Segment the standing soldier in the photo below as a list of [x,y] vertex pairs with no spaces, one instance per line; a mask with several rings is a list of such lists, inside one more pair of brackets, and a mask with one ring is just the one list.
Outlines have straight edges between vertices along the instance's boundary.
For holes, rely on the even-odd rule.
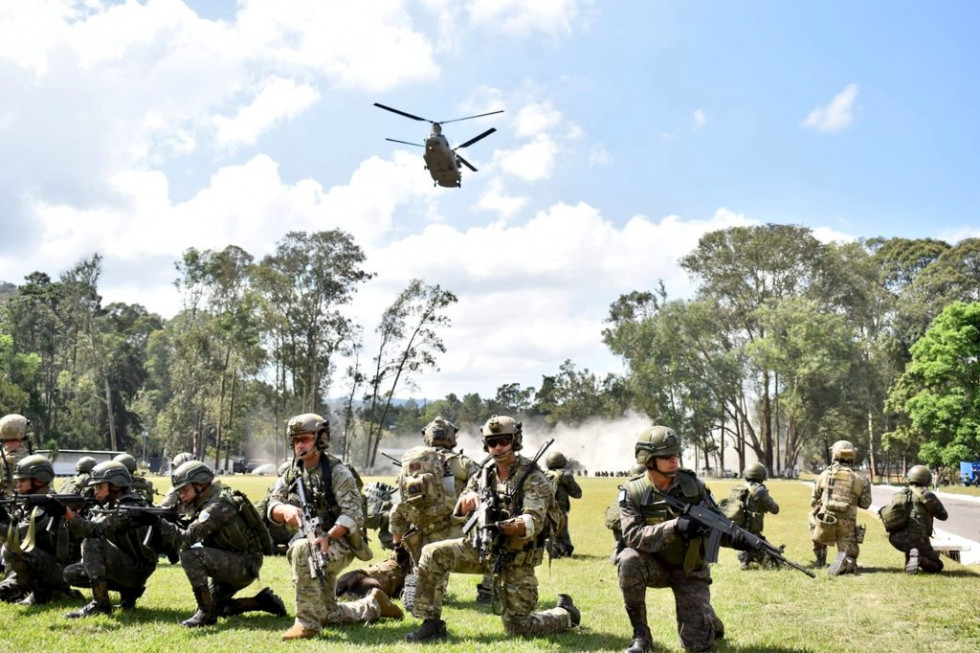
[[558,504],[566,518],[560,531],[552,533],[549,544],[549,553],[552,558],[571,557],[574,549],[568,530],[568,523],[567,516],[571,507],[570,498],[580,499],[582,495],[582,490],[571,471],[566,470],[567,459],[560,451],[551,451],[546,458],[547,470],[546,475],[550,483]]
[[561,520],[561,514],[547,480],[535,462],[517,454],[522,447],[522,424],[507,416],[492,416],[482,428],[484,449],[492,455],[492,462],[471,477],[458,502],[458,512],[463,515],[476,511],[485,497],[492,495],[493,510],[506,517],[497,523],[481,524],[472,533],[495,532],[493,540],[478,548],[471,536],[432,543],[423,548],[418,569],[418,582],[413,613],[424,620],[420,627],[406,635],[406,642],[423,642],[447,637],[446,625],[441,616],[445,590],[450,572],[479,573],[492,564],[495,568],[494,582],[500,599],[502,621],[508,634],[536,636],[562,632],[579,626],[581,614],[569,595],[559,593],[556,607],[542,612],[534,612],[538,597],[537,584],[534,568],[542,562],[550,522]]
[[114,457],[114,460],[123,464],[129,471],[132,478],[132,491],[145,497],[150,506],[154,503],[156,494],[152,483],[142,475],[138,473],[138,467],[136,459],[130,453],[120,453]]
[[[652,635],[647,623],[646,587],[670,588],[674,595],[678,633],[685,651],[703,651],[711,649],[716,639],[723,637],[725,628],[710,604],[710,568],[704,557],[705,526],[685,514],[677,516],[659,495],[664,494],[693,505],[703,505],[714,508],[714,503],[708,490],[692,471],[680,468],[681,440],[671,428],[657,425],[638,435],[634,449],[637,463],[645,466],[646,474],[628,483],[620,492],[621,527],[626,546],[617,557],[619,585],[633,630],[633,641],[625,653],[645,653],[653,649]],[[740,549],[746,548],[746,544],[726,536],[724,544]]]
[[76,463],[76,472],[75,476],[67,478],[60,486],[59,491],[62,494],[84,494],[88,496],[92,496],[94,492],[93,488],[89,486],[90,473],[97,463],[96,459],[90,456],[82,456]]
[[916,574],[920,569],[928,573],[938,573],[945,567],[939,555],[933,548],[930,541],[933,530],[933,519],[944,521],[948,518],[948,513],[939,498],[929,489],[932,479],[932,474],[928,468],[922,465],[915,465],[908,472],[907,479],[909,484],[907,488],[893,497],[892,504],[902,503],[907,517],[898,529],[889,531],[889,542],[897,549],[905,553],[905,571],[910,574]]
[[[299,530],[304,523],[304,508],[314,514],[317,522],[311,538],[296,537],[287,550],[296,596],[295,624],[281,635],[284,640],[315,638],[324,625],[373,621],[381,617],[401,619],[404,615],[382,590],[375,589],[365,598],[355,601],[338,603],[336,596],[337,575],[355,558],[369,559],[371,555],[363,534],[363,502],[353,474],[339,459],[329,454],[329,428],[321,416],[310,413],[291,418],[286,427],[296,463],[277,482],[268,504],[268,514],[271,520]],[[323,568],[311,563],[311,546],[317,546],[324,562]],[[299,493],[301,483],[307,504],[301,504]]]
[[[64,527],[58,503],[56,507],[21,505],[11,514],[0,504],[0,532],[11,534],[2,547],[2,558],[12,571],[0,585],[0,601],[13,602],[22,599],[21,603],[29,605],[42,604],[65,598],[82,598],[81,594],[71,590],[64,578],[64,567],[69,561],[70,543],[68,531]],[[32,454],[19,460],[12,475],[17,495],[44,495],[52,493],[50,485],[55,475],[51,462],[42,455]]]
[[231,616],[252,611],[263,611],[278,616],[286,616],[284,602],[267,586],[251,598],[233,598],[234,594],[256,580],[263,563],[263,553],[271,550],[271,542],[254,507],[245,495],[239,491],[224,487],[205,463],[198,461],[188,461],[176,469],[171,478],[182,505],[187,509],[190,524],[184,528],[149,513],[141,513],[149,525],[158,524],[167,549],[179,550],[180,563],[189,581],[197,603],[197,612],[180,624],[192,628],[215,624],[219,616]]
[[[766,513],[779,514],[779,505],[770,495],[764,483],[767,479],[768,471],[765,465],[757,462],[747,466],[743,472],[743,478],[748,482],[744,485],[737,485],[733,487],[731,497],[740,504],[743,520],[741,526],[753,534],[765,539],[762,533],[764,529],[764,517]],[[754,551],[738,551],[738,557],[742,571],[750,568],[750,563],[756,562],[762,565],[778,565],[778,562],[767,556],[764,552]]]
[[13,478],[14,471],[19,460],[31,454],[28,439],[28,429],[30,422],[24,416],[17,414],[9,414],[0,419],[0,438],[2,442],[0,449],[0,497],[10,497],[15,493],[16,484]]
[[95,614],[111,614],[112,608],[108,593],[110,589],[119,591],[121,597],[120,608],[132,608],[145,590],[145,583],[156,567],[158,553],[146,544],[148,528],[130,520],[130,515],[119,511],[120,506],[145,507],[147,503],[143,497],[131,491],[131,475],[122,463],[108,460],[91,468],[89,484],[98,505],[88,510],[84,516],[68,507],[63,508],[68,529],[74,537],[82,538],[81,561],[67,566],[64,571],[64,579],[75,587],[92,587],[92,601],[80,610],[66,614],[70,618],[86,617]]
[[855,447],[849,441],[841,440],[834,443],[831,448],[832,464],[820,474],[812,490],[810,519],[811,535],[817,568],[826,565],[827,545],[835,544],[839,552],[828,570],[831,576],[857,572],[857,560],[860,550],[859,543],[863,541],[864,527],[858,527],[856,521],[858,508],[867,509],[871,504],[872,500],[870,483],[863,475],[852,469],[856,454]]

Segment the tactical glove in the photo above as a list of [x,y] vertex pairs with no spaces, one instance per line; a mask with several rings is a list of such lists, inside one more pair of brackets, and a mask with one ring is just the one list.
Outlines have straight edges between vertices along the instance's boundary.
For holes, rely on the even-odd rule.
[[3,505],[0,505],[0,521],[5,521],[9,518],[9,514]]
[[66,513],[67,509],[65,505],[53,498],[48,498],[44,504],[44,509],[47,514],[52,517],[63,517]]
[[709,531],[705,526],[685,513],[677,518],[675,528],[676,533],[682,538],[687,540],[695,538],[705,534]]
[[748,532],[741,530],[737,530],[730,535],[730,547],[740,551],[750,551],[754,549],[748,537],[747,538]]
[[160,521],[160,517],[157,515],[150,512],[140,511],[133,511],[128,519],[133,524],[141,526],[157,526]]

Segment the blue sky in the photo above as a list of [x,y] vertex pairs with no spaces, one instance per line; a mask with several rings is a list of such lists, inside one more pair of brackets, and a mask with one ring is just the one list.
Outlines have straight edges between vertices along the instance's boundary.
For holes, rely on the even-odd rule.
[[[360,292],[350,312],[370,334],[381,312],[414,276],[458,294],[440,372],[418,378],[417,397],[477,391],[487,396],[509,381],[535,386],[567,358],[598,373],[622,370],[601,344],[602,319],[619,294],[652,287],[662,277],[673,295],[689,293],[689,282],[675,264],[707,230],[775,222],[807,225],[823,240],[886,236],[958,239],[978,235],[978,91],[980,6],[972,2],[655,2],[388,0],[362,4],[330,1],[62,2],[0,4],[0,155],[7,164],[0,180],[0,279],[16,283],[35,269],[55,275],[96,250],[105,256],[105,299],[138,302],[169,316],[177,308],[173,264],[185,249],[240,245],[260,259],[287,230],[346,229],[366,251],[375,280]],[[461,190],[433,189],[417,149],[386,142],[385,137],[421,142],[428,126],[373,108],[374,101],[440,121],[503,108],[504,114],[445,126],[455,144],[494,126],[499,131],[464,152],[480,172],[465,171]]]

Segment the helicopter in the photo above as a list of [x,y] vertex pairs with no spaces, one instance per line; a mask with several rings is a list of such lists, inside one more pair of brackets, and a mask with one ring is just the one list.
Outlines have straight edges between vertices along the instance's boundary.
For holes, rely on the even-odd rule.
[[502,113],[503,109],[467,117],[443,121],[435,121],[424,118],[374,102],[374,106],[417,121],[431,122],[432,131],[423,144],[389,138],[385,140],[393,142],[425,148],[424,160],[435,185],[452,188],[461,187],[461,164],[476,173],[476,168],[455,151],[465,148],[495,132],[497,128],[491,128],[475,137],[453,148],[442,133],[442,124],[461,121]]

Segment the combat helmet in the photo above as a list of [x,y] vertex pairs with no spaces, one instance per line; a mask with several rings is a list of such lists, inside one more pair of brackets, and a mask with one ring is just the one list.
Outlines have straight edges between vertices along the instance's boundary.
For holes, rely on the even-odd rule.
[[46,485],[50,484],[54,478],[54,472],[52,463],[44,456],[40,454],[33,454],[25,457],[16,463],[12,478],[14,481],[29,478],[34,479]]
[[743,478],[752,481],[763,482],[767,479],[768,473],[766,466],[761,463],[757,462],[747,466],[743,472]]
[[452,448],[456,446],[456,435],[459,429],[456,425],[441,416],[438,416],[422,429],[422,433],[424,441],[427,446],[431,446]]
[[301,434],[310,433],[314,434],[316,438],[315,445],[318,450],[323,451],[328,450],[330,437],[328,422],[323,419],[320,415],[312,413],[307,413],[292,417],[287,424],[286,435],[291,441],[293,437]]
[[909,469],[907,476],[907,479],[910,484],[926,487],[932,484],[932,473],[925,465],[916,465]]
[[508,416],[498,416],[494,415],[489,418],[482,428],[482,432],[484,445],[484,452],[489,450],[486,444],[487,437],[510,435],[514,438],[512,447],[514,451],[519,451],[522,447],[522,423]]
[[76,474],[83,474],[90,473],[92,469],[96,466],[97,460],[91,456],[82,456],[76,463]]
[[0,419],[0,440],[6,441],[9,440],[27,440],[27,431],[30,421],[20,414],[8,414]]
[[116,460],[99,463],[92,468],[88,483],[89,486],[94,486],[100,483],[108,483],[120,487],[130,487],[132,484],[132,476],[126,466],[121,462]]
[[564,469],[567,464],[567,460],[563,453],[559,451],[553,451],[548,453],[546,460],[546,465],[549,470]]
[[130,473],[132,476],[137,470],[137,461],[130,453],[121,453],[116,455],[113,460],[122,463]]
[[635,456],[637,464],[644,465],[652,457],[666,457],[681,453],[682,447],[680,438],[673,429],[660,425],[655,425],[641,433],[637,438],[634,449]]
[[199,483],[204,484],[211,483],[215,477],[213,470],[205,463],[200,461],[192,460],[183,464],[175,470],[171,476],[172,487],[177,490],[191,483]]
[[837,440],[831,447],[831,458],[835,461],[854,461],[856,456],[856,450],[854,446],[850,441],[844,440]]
[[171,462],[171,473],[179,467],[186,462],[190,461],[195,459],[193,454],[186,452],[182,452],[175,455]]

